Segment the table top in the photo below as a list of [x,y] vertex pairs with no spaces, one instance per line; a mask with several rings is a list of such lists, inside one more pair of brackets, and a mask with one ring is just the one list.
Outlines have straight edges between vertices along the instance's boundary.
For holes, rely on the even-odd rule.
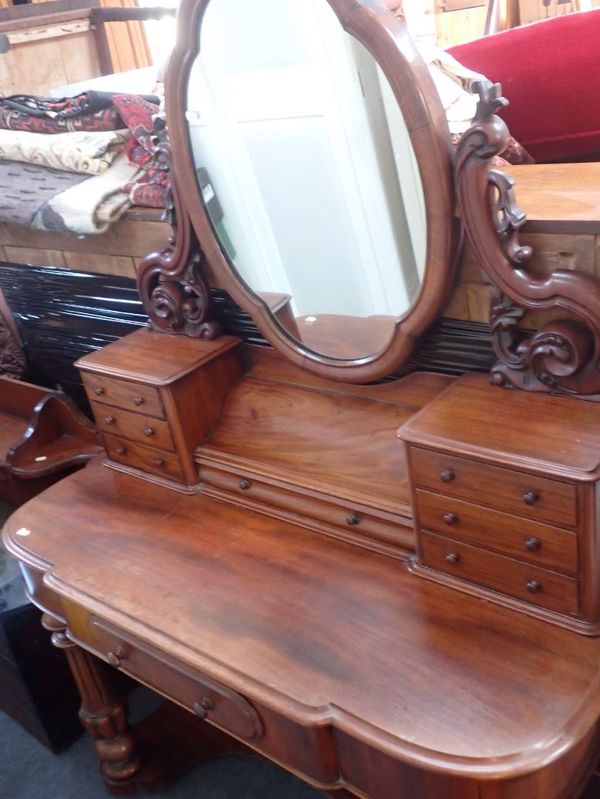
[[531,232],[600,234],[600,161],[591,163],[567,163],[524,165],[505,167],[501,168],[515,180],[515,193],[518,205],[526,212],[528,220],[524,230]]
[[12,553],[44,573],[47,586],[130,634],[254,700],[306,725],[329,724],[414,765],[472,776],[502,776],[541,768],[591,731],[600,713],[600,642],[410,574],[406,563],[336,541],[288,523],[197,495],[188,497],[104,467],[98,461],[47,490],[17,511],[5,525],[4,540]]

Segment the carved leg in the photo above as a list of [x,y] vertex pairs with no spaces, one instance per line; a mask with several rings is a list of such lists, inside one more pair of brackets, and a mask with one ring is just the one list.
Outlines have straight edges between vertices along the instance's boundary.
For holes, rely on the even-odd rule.
[[64,651],[82,699],[82,703],[79,715],[81,722],[95,740],[96,751],[100,760],[102,776],[108,789],[115,795],[127,795],[135,793],[136,788],[135,779],[141,769],[141,762],[136,751],[136,743],[132,730],[128,727],[126,707],[114,697],[106,677],[104,663],[81,649],[68,638],[64,624],[45,613],[42,619],[43,626],[52,633],[52,643]]

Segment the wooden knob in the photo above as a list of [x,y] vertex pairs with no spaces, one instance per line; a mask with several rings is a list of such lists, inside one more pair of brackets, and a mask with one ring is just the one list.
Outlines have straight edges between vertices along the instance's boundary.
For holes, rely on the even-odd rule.
[[109,416],[105,417],[105,422],[107,425],[111,425],[115,424],[116,420],[114,416]]
[[527,490],[523,495],[523,500],[525,504],[532,505],[536,503],[539,499],[539,495],[533,490]]
[[527,582],[527,590],[531,593],[539,593],[542,589],[542,585],[540,581],[534,579]]
[[93,391],[96,396],[100,396],[104,394],[105,392],[104,388],[98,386],[94,388]]
[[141,406],[145,403],[145,399],[141,396],[135,396],[133,400],[135,405],[137,406]]
[[456,565],[460,560],[460,555],[456,553],[449,553],[445,558],[446,563],[450,565]]
[[239,482],[239,488],[242,490],[248,490],[251,488],[252,484],[250,480],[246,479],[241,479]]
[[541,547],[541,541],[536,537],[531,537],[526,540],[525,545],[526,549],[532,552],[538,551]]
[[119,668],[123,660],[127,658],[127,650],[124,644],[120,644],[114,652],[112,651],[107,654],[107,659],[110,665],[116,668]]
[[204,697],[199,701],[193,704],[193,709],[196,715],[201,719],[206,719],[208,715],[208,711],[213,710],[215,706],[213,701],[208,697]]
[[440,479],[444,482],[448,483],[453,481],[455,478],[455,472],[451,469],[443,469],[440,473]]
[[155,433],[155,429],[153,427],[149,426],[144,429],[144,435],[147,437],[151,437],[156,434]]
[[127,451],[126,447],[122,445],[121,445],[116,448],[116,453],[121,456],[125,455]]
[[164,468],[166,464],[165,460],[162,458],[156,458],[154,462],[155,466],[159,468]]
[[458,523],[458,516],[452,512],[448,512],[443,515],[443,520],[445,524],[450,525],[454,525]]
[[360,514],[355,512],[351,512],[346,517],[346,523],[350,526],[355,526],[360,524],[361,518]]

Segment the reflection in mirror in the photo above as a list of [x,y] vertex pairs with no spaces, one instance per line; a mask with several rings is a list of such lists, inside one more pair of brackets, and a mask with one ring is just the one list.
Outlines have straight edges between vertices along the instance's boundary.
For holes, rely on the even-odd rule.
[[200,49],[189,82],[187,116],[201,190],[215,233],[239,276],[268,306],[280,325],[306,348],[329,357],[354,360],[378,354],[390,344],[398,318],[407,312],[419,293],[426,260],[425,207],[417,163],[403,118],[387,79],[369,52],[343,29],[326,0],[210,0],[201,28]]

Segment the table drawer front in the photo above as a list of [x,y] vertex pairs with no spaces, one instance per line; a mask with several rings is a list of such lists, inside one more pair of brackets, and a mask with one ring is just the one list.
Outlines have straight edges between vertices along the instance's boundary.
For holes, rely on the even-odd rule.
[[417,487],[447,494],[490,506],[518,515],[561,526],[573,527],[577,524],[576,487],[569,483],[489,465],[429,450],[411,448],[410,455],[414,483]]
[[92,407],[97,424],[103,432],[126,438],[155,447],[172,451],[176,450],[167,422],[144,415],[123,410],[110,406],[92,402]]
[[577,614],[578,609],[578,585],[575,579],[520,562],[504,556],[491,553],[454,540],[427,533],[422,533],[422,555],[424,564],[439,571],[525,601],[531,604],[561,613]]
[[90,400],[97,401],[113,406],[140,413],[157,418],[165,419],[165,414],[161,398],[157,388],[107,377],[100,375],[83,373],[82,377]]
[[85,634],[88,644],[112,665],[160,692],[209,721],[238,737],[249,740],[263,737],[262,721],[254,707],[242,696],[224,685],[191,670],[187,672],[165,661],[164,657],[152,652],[99,619],[91,617]]
[[577,575],[577,536],[573,532],[483,507],[445,496],[417,490],[417,511],[420,528],[434,531],[453,538],[547,568],[573,575]]
[[266,510],[275,509],[322,523],[354,537],[369,539],[393,546],[403,546],[407,537],[405,521],[390,514],[379,516],[372,513],[366,513],[349,502],[346,506],[317,497],[304,494],[294,490],[293,486],[287,487],[276,486],[257,476],[247,477],[211,465],[206,465],[200,460],[199,476],[202,483],[210,488],[214,488],[232,498],[239,497]]
[[180,481],[184,479],[180,462],[176,454],[169,452],[148,447],[120,438],[105,434],[104,437],[107,453],[110,459],[118,463],[166,478]]

